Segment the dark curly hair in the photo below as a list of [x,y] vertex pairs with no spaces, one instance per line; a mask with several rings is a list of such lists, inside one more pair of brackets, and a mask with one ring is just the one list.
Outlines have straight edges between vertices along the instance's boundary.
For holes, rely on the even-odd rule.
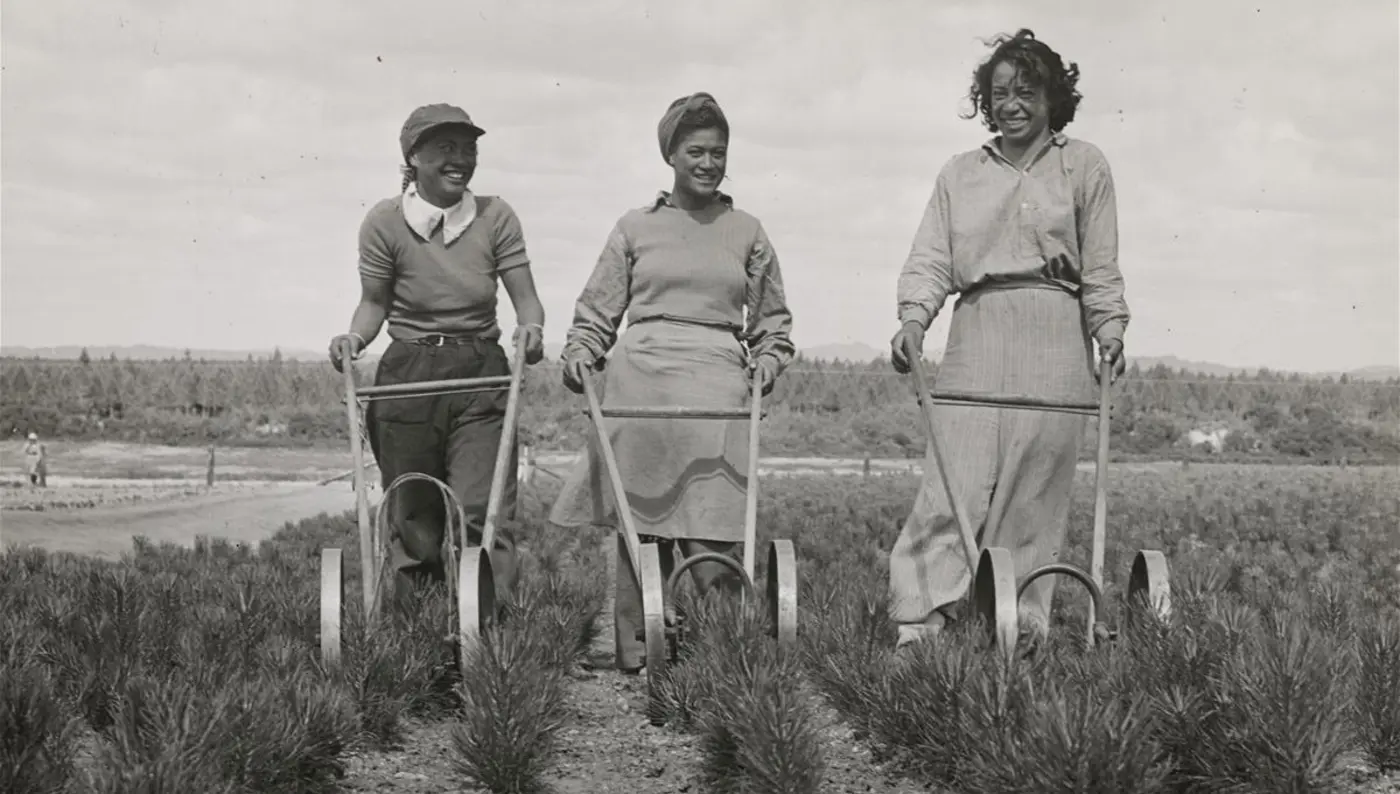
[[670,141],[670,149],[673,154],[677,147],[689,134],[701,130],[714,128],[719,129],[727,140],[730,134],[729,126],[725,117],[710,106],[703,106],[683,115]]
[[983,124],[990,132],[998,132],[991,108],[991,85],[993,72],[1002,61],[1012,63],[1027,83],[1044,89],[1049,107],[1049,130],[1059,132],[1072,121],[1082,96],[1076,89],[1080,73],[1077,64],[1063,61],[1060,55],[1042,41],[1037,40],[1030,29],[1021,29],[1013,36],[1002,34],[984,43],[995,48],[991,55],[976,68],[968,96],[973,108],[960,116],[966,120],[980,116]]

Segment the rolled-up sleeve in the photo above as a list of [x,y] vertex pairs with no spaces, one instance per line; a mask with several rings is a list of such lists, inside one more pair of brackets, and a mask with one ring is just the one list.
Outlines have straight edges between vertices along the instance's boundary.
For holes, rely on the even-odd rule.
[[616,341],[617,331],[629,303],[631,274],[631,253],[627,238],[619,222],[614,227],[607,240],[590,277],[576,302],[573,322],[567,334],[563,357],[566,361],[582,358],[591,362],[601,359]]
[[786,298],[778,257],[764,229],[760,223],[746,263],[747,280],[746,302],[748,311],[746,338],[751,352],[756,360],[766,357],[772,360],[770,371],[775,376],[784,371],[795,355],[795,347],[791,339],[792,317]]
[[897,284],[898,315],[901,323],[917,322],[926,330],[941,309],[952,289],[953,273],[950,239],[949,166],[945,166],[937,177],[932,195],[927,203],[908,256],[899,276]]
[[529,266],[530,262],[525,243],[522,226],[518,216],[510,205],[502,199],[496,198],[499,207],[493,231],[493,255],[497,273],[502,272],[518,267]]
[[358,233],[358,270],[362,284],[369,286],[379,286],[393,282],[395,278],[395,256],[388,238],[379,221],[378,212],[370,211],[363,220]]
[[1081,210],[1078,214],[1078,231],[1081,255],[1082,306],[1089,331],[1101,345],[1109,339],[1122,340],[1130,317],[1124,294],[1124,283],[1118,260],[1118,235],[1115,187],[1108,161],[1096,151],[1085,171]]

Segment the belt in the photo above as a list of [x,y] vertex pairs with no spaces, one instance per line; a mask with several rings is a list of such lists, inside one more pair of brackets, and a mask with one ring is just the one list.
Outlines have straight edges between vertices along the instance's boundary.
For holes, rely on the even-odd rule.
[[629,320],[629,324],[636,325],[654,322],[666,322],[710,328],[729,332],[737,336],[743,334],[743,329],[735,324],[723,321],[683,317],[663,314],[658,314],[638,318],[633,320]]
[[999,281],[983,281],[960,293],[957,302],[958,304],[980,293],[1028,289],[1038,289],[1062,292],[1074,296],[1078,294],[1075,290],[1064,284],[1039,278],[1024,278]]
[[486,340],[478,336],[448,336],[440,334],[431,334],[423,337],[406,340],[405,343],[424,346],[439,347],[447,345],[462,346],[475,346]]

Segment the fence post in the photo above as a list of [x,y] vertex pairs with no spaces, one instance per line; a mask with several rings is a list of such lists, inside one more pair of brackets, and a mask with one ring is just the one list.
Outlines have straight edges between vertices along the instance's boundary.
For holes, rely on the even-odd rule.
[[871,474],[871,460],[869,456],[865,456],[863,464],[863,474],[864,478],[869,478]]
[[211,444],[208,450],[208,459],[206,475],[206,486],[212,490],[215,480],[215,445]]

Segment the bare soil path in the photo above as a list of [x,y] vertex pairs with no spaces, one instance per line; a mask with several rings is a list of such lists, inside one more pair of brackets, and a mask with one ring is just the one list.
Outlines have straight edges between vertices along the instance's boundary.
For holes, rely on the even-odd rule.
[[[646,676],[621,674],[613,667],[612,610],[610,602],[603,610],[601,626],[586,665],[574,670],[568,694],[569,722],[559,734],[554,767],[545,781],[550,794],[699,794],[706,791],[701,772],[699,738],[671,728],[651,726],[646,716]],[[484,794],[482,790],[463,785],[452,767],[453,745],[449,722],[412,724],[403,747],[397,750],[359,754],[348,759],[347,774],[340,787],[346,792],[393,792],[401,794]],[[828,768],[822,794],[916,794],[927,791],[910,782],[892,779],[872,762],[869,752],[855,740],[850,729],[827,712],[825,737]]]
[[191,546],[196,535],[227,538],[232,541],[254,544],[281,529],[285,524],[326,513],[334,515],[355,509],[353,491],[344,482],[325,486],[304,482],[255,484],[207,494],[78,509],[52,510],[6,510],[0,513],[0,531],[5,545],[41,546],[51,551],[84,554],[114,560],[132,548],[132,537],[142,534],[155,543],[168,542]]

